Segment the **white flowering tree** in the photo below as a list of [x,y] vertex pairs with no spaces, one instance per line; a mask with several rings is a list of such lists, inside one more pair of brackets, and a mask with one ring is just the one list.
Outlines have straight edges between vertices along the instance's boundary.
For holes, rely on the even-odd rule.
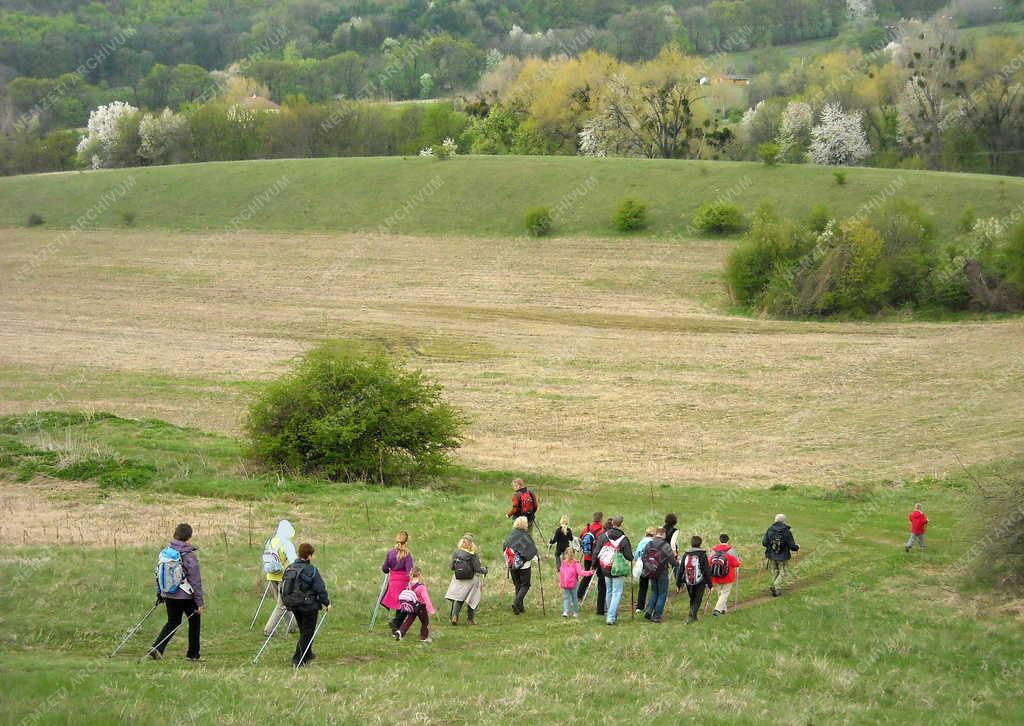
[[872,0],[846,0],[847,12],[847,16],[852,25],[859,26],[864,26],[874,21],[877,17]]
[[141,157],[154,164],[178,163],[186,160],[190,138],[190,130],[187,118],[166,108],[158,115],[150,113],[143,116],[139,126],[139,134],[140,140],[139,153]]
[[839,103],[831,103],[824,107],[818,124],[811,129],[811,141],[809,151],[811,159],[815,164],[826,165],[851,165],[859,163],[872,153],[862,126],[861,112],[845,113]]
[[134,114],[138,113],[139,109],[123,101],[115,101],[95,109],[90,114],[87,126],[87,133],[79,142],[77,152],[80,158],[95,169],[114,165],[114,155],[119,144],[124,121]]
[[782,114],[780,127],[776,142],[780,149],[780,156],[794,160],[798,160],[806,149],[810,141],[810,132],[813,122],[813,112],[809,104],[799,101],[788,103]]

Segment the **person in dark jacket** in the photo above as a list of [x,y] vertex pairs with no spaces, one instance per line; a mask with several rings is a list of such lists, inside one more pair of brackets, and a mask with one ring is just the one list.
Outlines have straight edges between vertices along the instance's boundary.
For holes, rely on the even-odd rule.
[[763,538],[762,544],[765,548],[766,566],[768,567],[771,578],[770,590],[774,597],[781,595],[782,587],[787,575],[788,562],[791,558],[793,552],[798,552],[799,548],[786,521],[785,515],[780,513],[776,515],[774,523],[767,530]]
[[538,552],[532,538],[529,534],[530,522],[526,516],[520,516],[513,522],[513,530],[507,537],[503,546],[503,550],[511,550],[517,555],[520,562],[519,567],[509,566],[509,573],[516,591],[512,609],[515,614],[521,614],[525,611],[524,602],[527,594],[531,587],[532,567],[534,560],[538,559]]
[[291,608],[299,627],[299,637],[292,660],[294,666],[300,667],[305,665],[316,657],[310,646],[316,628],[318,614],[321,607],[330,610],[331,605],[325,584],[317,568],[310,563],[316,550],[310,543],[302,543],[298,549],[298,560],[289,566],[303,569],[298,577],[298,588],[310,596],[308,604]]
[[195,553],[196,549],[190,542],[194,530],[188,523],[180,523],[175,529],[168,548],[179,552],[183,574],[183,582],[174,593],[161,592],[159,581],[157,585],[157,601],[166,603],[167,621],[149,651],[149,656],[155,660],[161,659],[172,636],[181,623],[183,616],[188,618],[188,647],[186,656],[189,661],[200,661],[200,617],[204,610],[204,595],[199,563]]
[[660,527],[655,530],[653,538],[644,551],[645,570],[646,563],[650,561],[653,552],[657,552],[659,561],[658,569],[652,572],[648,572],[646,576],[650,584],[650,595],[644,617],[654,623],[662,623],[662,617],[667,599],[669,587],[671,570],[678,566],[678,561],[669,542],[665,538],[666,532],[664,527]]
[[481,599],[483,582],[481,577],[487,575],[488,569],[481,564],[473,536],[468,533],[461,537],[457,548],[453,553],[450,565],[453,575],[445,597],[452,602],[450,621],[452,625],[457,625],[462,607],[466,605],[468,609],[467,621],[469,625],[475,625],[475,615]]
[[[634,557],[630,541],[621,528],[624,520],[622,516],[615,516],[607,523],[610,525],[598,539],[595,545],[598,558],[602,549],[607,543],[616,547],[628,563],[632,562]],[[607,625],[615,625],[617,621],[617,613],[621,600],[627,578],[632,574],[628,572],[622,576],[613,576],[608,572],[603,572],[606,588],[605,616]]]
[[555,530],[552,537],[549,542],[549,549],[554,545],[554,560],[556,572],[560,569],[562,558],[566,550],[570,548],[573,544],[574,538],[573,532],[570,526],[568,515],[564,515],[560,518],[559,525]]
[[685,584],[689,598],[689,612],[687,624],[694,622],[698,619],[698,614],[706,591],[712,589],[712,582],[707,552],[701,548],[703,539],[699,536],[692,536],[690,546],[682,555],[677,585]]

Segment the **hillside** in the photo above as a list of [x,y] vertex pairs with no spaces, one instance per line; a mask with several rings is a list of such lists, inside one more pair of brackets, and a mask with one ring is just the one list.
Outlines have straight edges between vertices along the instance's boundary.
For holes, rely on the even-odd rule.
[[937,220],[941,232],[953,233],[961,208],[970,201],[979,216],[1004,216],[1024,201],[1024,179],[968,174],[860,168],[851,169],[845,186],[835,184],[830,168],[803,165],[768,168],[756,163],[607,158],[505,156],[501,157],[460,157],[447,162],[418,158],[345,158],[228,162],[0,178],[0,226],[22,226],[30,213],[42,214],[48,229],[70,227],[91,210],[96,221],[83,220],[84,226],[121,227],[120,212],[132,212],[138,228],[190,231],[223,231],[227,229],[298,232],[384,232],[413,235],[510,236],[523,234],[523,213],[533,205],[546,205],[557,211],[556,234],[613,236],[609,217],[622,198],[633,196],[650,203],[650,224],[645,234],[654,237],[695,237],[687,228],[692,212],[703,202],[726,196],[750,214],[761,200],[768,200],[785,216],[805,216],[815,203],[824,202],[835,215],[851,215],[865,205],[899,195],[916,201]]

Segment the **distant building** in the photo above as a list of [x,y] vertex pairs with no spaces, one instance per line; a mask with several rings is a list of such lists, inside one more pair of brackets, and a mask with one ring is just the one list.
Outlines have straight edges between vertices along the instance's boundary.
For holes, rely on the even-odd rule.
[[751,77],[732,74],[717,74],[710,77],[706,76],[699,78],[699,85],[735,85],[746,86],[751,84]]
[[252,94],[239,104],[239,105],[248,110],[257,111],[276,112],[280,112],[280,105],[265,97],[254,94]]

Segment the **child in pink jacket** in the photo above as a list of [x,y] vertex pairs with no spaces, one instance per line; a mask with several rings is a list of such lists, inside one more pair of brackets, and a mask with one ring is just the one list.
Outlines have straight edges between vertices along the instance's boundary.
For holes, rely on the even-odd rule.
[[567,619],[570,615],[574,618],[578,618],[580,608],[577,587],[581,578],[593,576],[594,570],[584,570],[578,562],[575,550],[571,547],[563,553],[563,558],[559,570],[560,586],[563,593],[563,610],[562,617]]
[[[402,609],[406,616],[403,622],[394,634],[396,640],[401,641],[415,620],[419,617],[420,623],[420,642],[425,643],[433,642],[429,636],[429,617],[437,613],[431,601],[425,585],[422,581],[422,575],[420,567],[413,567],[409,574],[409,585],[399,596],[399,602],[405,601],[410,603],[411,611],[403,607]],[[413,593],[414,597],[405,595],[409,592]]]

